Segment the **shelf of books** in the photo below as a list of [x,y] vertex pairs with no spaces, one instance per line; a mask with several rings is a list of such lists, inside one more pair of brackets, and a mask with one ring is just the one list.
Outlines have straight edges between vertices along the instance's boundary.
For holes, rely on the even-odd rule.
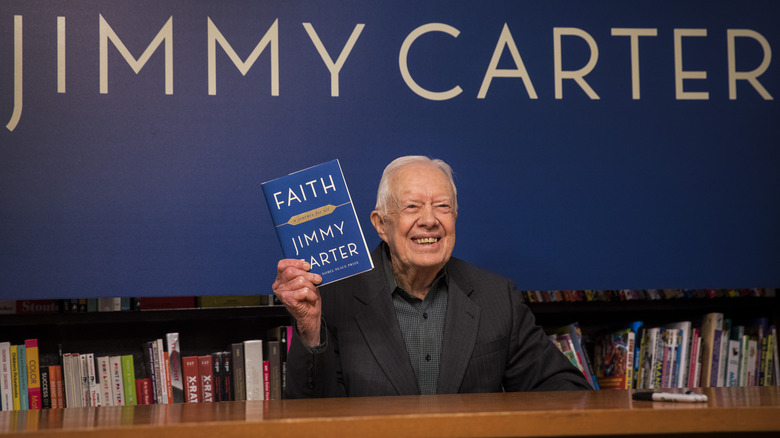
[[287,341],[291,335],[290,317],[286,310],[266,297],[218,297],[139,299],[134,306],[122,309],[121,305],[100,310],[86,306],[73,306],[71,301],[60,300],[53,305],[42,302],[16,302],[0,315],[3,328],[0,341],[0,410],[16,410],[79,407],[275,399],[282,398]]
[[780,365],[776,327],[778,316],[778,301],[774,289],[691,291],[674,290],[654,291],[602,291],[524,292],[526,300],[537,316],[537,322],[547,330],[550,339],[583,373],[595,389],[644,389],[749,386],[777,386],[780,382]]

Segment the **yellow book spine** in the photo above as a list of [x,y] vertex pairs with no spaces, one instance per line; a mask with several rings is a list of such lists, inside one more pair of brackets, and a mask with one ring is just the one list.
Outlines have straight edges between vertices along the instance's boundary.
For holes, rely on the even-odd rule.
[[29,401],[29,409],[42,409],[40,372],[38,341],[37,339],[29,339],[25,341],[27,366],[27,377]]
[[20,387],[19,382],[18,355],[18,345],[11,345],[10,349],[11,367],[11,381],[13,404],[13,410],[17,411],[21,409]]

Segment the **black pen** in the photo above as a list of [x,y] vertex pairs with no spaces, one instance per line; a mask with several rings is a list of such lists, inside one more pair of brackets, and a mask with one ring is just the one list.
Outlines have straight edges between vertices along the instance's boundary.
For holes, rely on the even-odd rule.
[[706,402],[708,398],[703,394],[694,393],[690,391],[684,394],[678,393],[652,392],[637,392],[632,395],[633,400],[648,401],[684,402],[690,403],[701,402]]

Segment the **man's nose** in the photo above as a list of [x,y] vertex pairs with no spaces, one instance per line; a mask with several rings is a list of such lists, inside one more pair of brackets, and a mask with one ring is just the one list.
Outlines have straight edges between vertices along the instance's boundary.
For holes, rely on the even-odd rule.
[[433,206],[429,204],[425,204],[421,209],[420,214],[418,221],[421,225],[430,226],[434,225],[438,220],[435,214]]

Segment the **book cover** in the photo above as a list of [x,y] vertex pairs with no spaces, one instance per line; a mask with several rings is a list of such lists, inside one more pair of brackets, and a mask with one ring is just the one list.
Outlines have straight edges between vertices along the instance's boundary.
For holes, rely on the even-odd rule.
[[676,372],[674,378],[676,388],[681,388],[685,387],[689,370],[690,351],[689,350],[691,342],[692,322],[690,321],[680,321],[665,325],[665,327],[679,330],[678,349],[678,353],[676,361]]
[[51,409],[59,409],[64,408],[64,392],[62,372],[62,365],[49,365],[49,373],[51,400]]
[[171,391],[172,403],[182,403],[184,400],[184,391],[183,378],[181,368],[181,350],[179,333],[166,333],[166,340],[169,356],[169,371],[171,383]]
[[635,333],[630,329],[624,329],[601,336],[596,340],[595,351],[595,359],[596,375],[601,389],[631,389],[632,380]]
[[262,187],[285,258],[302,259],[311,265],[311,271],[322,276],[322,285],[373,269],[373,263],[338,160],[333,160],[263,183]]
[[51,396],[50,385],[49,366],[41,366],[40,369],[41,408],[42,409],[51,409]]
[[205,403],[214,401],[214,383],[213,385],[214,378],[212,356],[210,355],[201,355],[203,356],[198,356],[199,380],[200,401]]
[[727,384],[724,386],[732,387],[739,386],[740,347],[740,341],[733,339],[729,339],[727,373]]
[[11,346],[10,342],[0,342],[0,397],[2,405],[2,410],[13,410],[13,399],[11,377],[11,354],[10,350]]
[[270,376],[269,363],[266,359],[263,362],[263,383],[264,395],[263,400],[270,400]]
[[224,379],[223,372],[223,352],[215,352],[211,354],[212,360],[212,374],[213,396],[213,402],[225,401],[224,396],[223,383]]
[[169,404],[168,387],[168,363],[165,357],[164,345],[161,338],[155,340],[154,353],[156,354],[155,361],[159,366],[156,366],[156,370],[160,372],[157,378],[157,382],[159,385],[157,389],[158,399],[158,403],[163,404]]
[[87,356],[88,390],[91,406],[102,406],[102,396],[99,383],[97,371],[95,365],[94,353],[89,353]]
[[185,403],[198,403],[200,400],[200,386],[199,373],[198,356],[184,356],[182,359],[182,370],[185,387]]
[[223,384],[222,382],[223,393],[221,399],[223,401],[231,401],[235,400],[235,391],[233,369],[233,359],[231,351],[226,351],[221,353],[222,363]]
[[263,364],[264,360],[263,353],[263,344],[262,340],[247,340],[243,342],[244,348],[244,368],[246,400],[264,400],[265,389],[264,382],[264,373]]
[[28,395],[29,409],[38,410],[42,408],[41,392],[40,371],[38,344],[38,339],[25,339],[26,359],[27,377]]

